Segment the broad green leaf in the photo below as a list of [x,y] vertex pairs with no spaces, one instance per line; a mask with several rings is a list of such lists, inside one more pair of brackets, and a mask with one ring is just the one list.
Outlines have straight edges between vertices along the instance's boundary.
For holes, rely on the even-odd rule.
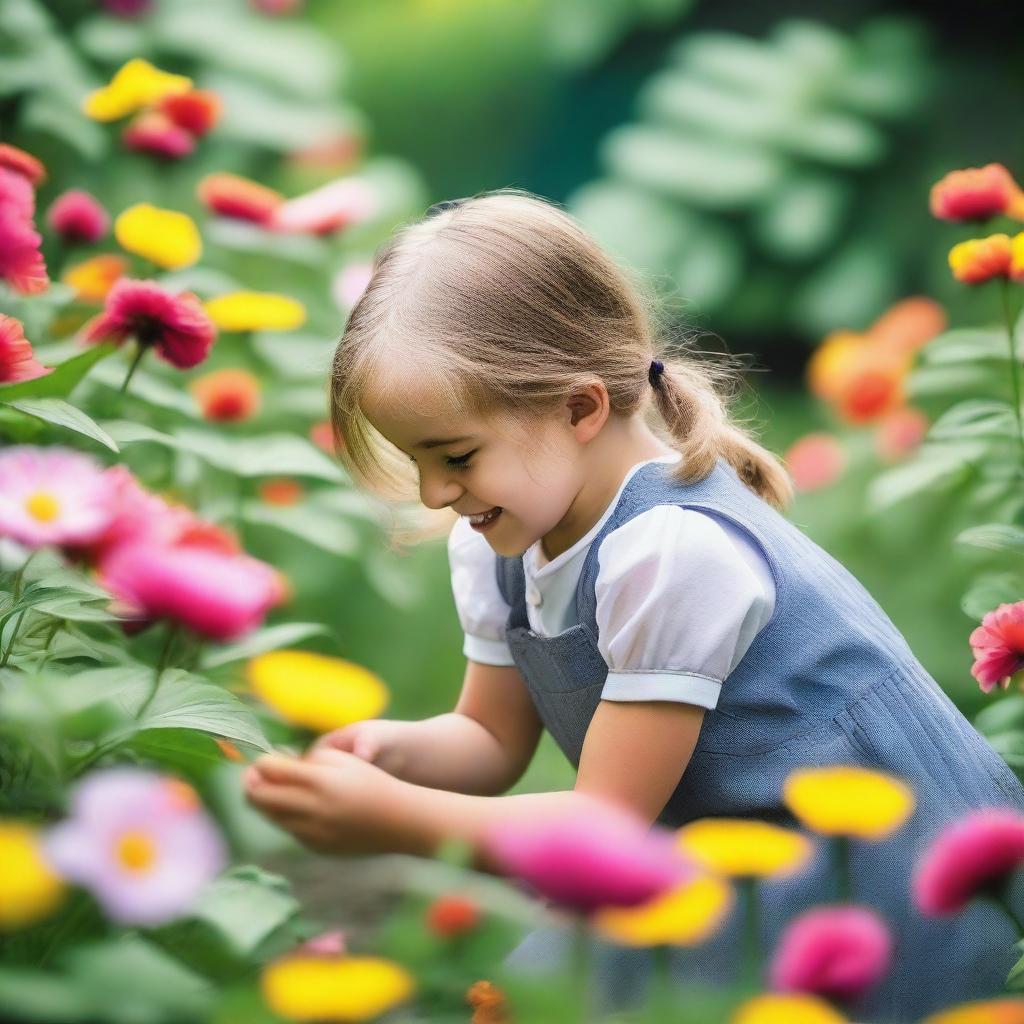
[[201,660],[201,666],[205,669],[217,668],[235,661],[248,659],[262,653],[293,645],[312,636],[329,632],[328,626],[321,623],[283,623],[256,630],[237,643],[225,645],[207,651]]
[[[921,356],[924,363],[935,366],[992,360],[1004,360],[1008,362],[1010,358],[1009,339],[1005,328],[964,328],[947,331],[935,337],[922,349]],[[1024,361],[1024,324],[1017,326],[1016,352],[1018,361]]]
[[976,581],[964,596],[961,602],[961,609],[973,619],[980,621],[986,613],[1005,603],[1013,603],[1024,600],[1024,576],[1016,573],[995,573],[983,576]]
[[308,235],[271,232],[256,225],[225,218],[211,220],[204,228],[204,234],[210,242],[225,249],[243,253],[254,253],[270,256],[277,260],[286,260],[320,270],[329,258],[324,240]]
[[246,477],[285,475],[316,478],[333,482],[343,482],[345,477],[339,468],[307,439],[291,434],[273,434],[242,437],[231,437],[209,431],[202,431],[187,427],[176,429],[174,436],[178,444],[215,466],[235,475]]
[[92,602],[84,601],[79,593],[52,596],[34,605],[34,611],[64,620],[82,622],[116,621],[118,616]]
[[1024,529],[1007,524],[993,523],[969,528],[961,532],[954,538],[956,542],[998,551],[1024,556]]
[[962,363],[955,365],[919,365],[911,372],[906,381],[907,394],[910,400],[935,395],[954,395],[961,398],[965,393],[990,393],[1001,385],[1000,374],[991,365]]
[[61,426],[96,440],[115,452],[119,451],[117,444],[103,428],[83,412],[63,399],[57,398],[22,398],[5,402],[20,411],[56,425]]
[[794,118],[787,122],[779,142],[782,149],[799,157],[842,168],[859,168],[875,164],[885,155],[887,144],[883,135],[870,123],[848,114],[822,111]]
[[142,423],[125,420],[109,420],[101,424],[120,445],[127,445],[144,442],[152,442],[171,448],[178,448],[182,447],[174,436],[154,429]]
[[[81,354],[57,366],[52,373],[35,379],[14,384],[0,385],[0,402],[11,402],[16,399],[57,398],[67,398],[82,378],[101,360],[115,351],[116,346],[106,343],[91,347]],[[101,367],[96,367],[94,375],[100,372]]]
[[209,735],[189,729],[166,728],[137,734],[126,744],[124,749],[145,761],[156,763],[168,770],[172,770],[194,780],[201,780],[205,774],[225,761],[225,755]]
[[[323,337],[315,334],[265,331],[254,333],[251,340],[252,347],[281,378],[291,380],[315,380],[322,385],[326,381],[337,339]],[[326,392],[321,390],[321,405],[326,407]]]
[[11,1021],[47,1022],[59,1021],[63,1024],[75,1024],[95,1021],[92,1007],[85,1001],[83,992],[76,981],[55,972],[38,970],[26,967],[0,966],[0,1001]]
[[833,241],[850,198],[849,188],[841,181],[821,176],[802,175],[786,179],[778,191],[772,195],[757,213],[752,226],[755,235],[763,246],[774,255],[785,260],[805,259],[820,251]]
[[958,403],[947,410],[933,423],[928,432],[928,440],[955,440],[971,437],[1016,437],[1017,425],[1011,407],[1007,403],[994,400],[969,400]]
[[980,458],[987,448],[982,442],[965,442],[960,444],[947,444],[939,448],[923,447],[912,461],[889,470],[877,477],[868,487],[868,503],[872,511],[877,512],[923,491],[941,485],[948,485],[968,472],[970,461]]
[[787,55],[769,44],[730,33],[709,31],[691,33],[672,49],[672,56],[690,71],[706,79],[734,87],[743,93],[758,95],[769,94],[792,100],[802,100],[814,83],[809,81],[803,69]]
[[1002,732],[986,737],[989,743],[1018,776],[1024,776],[1024,731],[1014,731]]
[[360,549],[360,536],[351,524],[330,510],[318,507],[309,501],[286,507],[269,505],[258,501],[248,501],[243,504],[242,514],[247,521],[278,529],[308,543],[338,556],[347,557],[357,554]]
[[[200,412],[190,393],[180,384],[173,386],[141,368],[132,376],[128,391],[128,397],[136,399],[157,407],[176,412],[193,419],[200,419]],[[120,392],[127,372],[127,365],[119,361],[102,364],[90,377],[90,380],[110,389]],[[150,352],[145,359],[155,359],[154,355]],[[0,401],[4,398],[0,392]]]
[[993,703],[985,707],[975,716],[973,724],[983,735],[988,736],[1014,731],[1024,732],[1024,695],[1017,693],[1011,693],[995,699]]

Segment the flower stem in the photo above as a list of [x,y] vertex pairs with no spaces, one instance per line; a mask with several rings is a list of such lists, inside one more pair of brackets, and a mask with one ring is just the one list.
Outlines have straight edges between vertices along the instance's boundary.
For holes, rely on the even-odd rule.
[[12,629],[11,637],[6,649],[0,662],[0,668],[6,666],[10,657],[13,652],[15,641],[23,621],[28,611],[28,608],[23,608]]
[[120,389],[120,393],[124,394],[127,390],[130,381],[146,352],[146,348],[142,345],[137,343],[137,349],[124,381]]
[[1000,282],[1003,311],[1009,344],[1014,411],[1017,424],[1018,439],[1021,450],[1022,464],[1024,466],[1024,418],[1022,418],[1021,401],[1020,366],[1016,352],[1016,343],[1013,317],[1011,313],[1011,308],[1009,290],[1009,282],[1005,279]]
[[589,1002],[590,956],[590,939],[586,919],[580,915],[573,920],[572,943],[572,971],[573,985],[576,995],[580,1024],[589,1024],[591,1018]]
[[151,689],[138,711],[136,716],[136,720],[141,720],[159,689],[161,678],[170,661],[170,653],[180,629],[179,623],[169,621],[164,643],[154,674],[154,680]]
[[651,947],[652,964],[650,994],[648,1012],[645,1018],[656,1024],[669,1020],[673,1004],[673,986],[671,970],[671,960],[672,948],[668,945],[662,944]]
[[1010,903],[1008,894],[1005,890],[1002,894],[993,894],[992,899],[1009,918],[1015,927],[1019,938],[1024,938],[1024,922],[1014,911]]

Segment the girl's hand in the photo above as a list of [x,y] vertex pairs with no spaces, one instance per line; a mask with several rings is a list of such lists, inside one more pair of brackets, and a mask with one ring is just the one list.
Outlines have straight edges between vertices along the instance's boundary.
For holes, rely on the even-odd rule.
[[311,745],[306,754],[306,759],[325,750],[336,750],[351,753],[363,760],[376,765],[390,775],[401,777],[406,761],[402,741],[409,727],[418,724],[413,722],[383,719],[371,719],[358,722],[322,735]]
[[334,854],[364,854],[402,851],[406,846],[398,810],[401,782],[351,753],[334,749],[309,752],[305,758],[291,758],[275,754],[261,756],[244,773],[245,796],[248,801],[280,827],[292,833],[299,841],[316,852]]

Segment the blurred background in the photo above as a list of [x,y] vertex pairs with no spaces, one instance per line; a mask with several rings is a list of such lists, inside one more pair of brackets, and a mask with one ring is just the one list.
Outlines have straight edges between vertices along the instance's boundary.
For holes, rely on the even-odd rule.
[[[251,332],[244,355],[268,382],[259,427],[304,433],[326,414],[324,371],[357,289],[358,271],[389,232],[437,201],[504,186],[522,187],[563,204],[621,259],[649,275],[678,322],[701,329],[704,349],[749,354],[750,391],[738,412],[756,424],[766,445],[779,454],[812,430],[840,435],[848,461],[837,480],[800,493],[790,517],[856,574],[897,623],[922,661],[967,712],[980,705],[959,597],[984,556],[953,551],[952,536],[977,520],[945,492],[873,505],[866,490],[882,466],[868,428],[843,422],[806,387],[807,360],[826,335],[838,330],[864,332],[897,300],[923,294],[941,303],[952,326],[995,319],[994,303],[950,279],[945,253],[964,233],[929,217],[928,188],[950,169],[998,161],[1021,171],[1019,26],[1013,6],[987,2],[972,6],[846,0],[841,4],[675,0],[156,0],[0,0],[0,136],[42,159],[51,177],[38,191],[40,210],[68,183],[92,192],[112,213],[143,200],[198,215],[197,180],[228,169],[293,197],[345,176],[368,182],[378,200],[373,214],[331,234],[271,238],[236,220],[212,220],[203,229],[208,248],[202,266],[165,274],[161,280],[208,297],[241,285],[287,293],[306,305],[308,321],[299,332]],[[465,667],[442,543],[400,557],[386,550],[376,523],[341,486],[322,487],[287,509],[261,501],[254,479],[246,483],[245,545],[284,571],[296,590],[287,617],[327,623],[330,631],[307,646],[364,663],[392,687],[391,717],[423,717],[452,708]],[[124,150],[110,127],[81,117],[80,100],[134,56],[185,75],[223,100],[221,123],[186,160]],[[135,443],[124,456],[142,480],[158,481],[174,457],[179,480],[188,480],[188,456]],[[572,771],[547,745],[520,789],[565,785]],[[240,349],[220,342],[210,365],[238,363]],[[48,263],[61,265],[53,239],[46,239]],[[919,402],[943,402],[939,385]],[[133,415],[153,425],[142,404]]]

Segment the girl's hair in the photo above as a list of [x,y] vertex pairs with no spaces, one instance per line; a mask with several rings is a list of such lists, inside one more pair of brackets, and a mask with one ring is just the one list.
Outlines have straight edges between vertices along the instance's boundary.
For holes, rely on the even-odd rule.
[[[781,511],[792,500],[793,485],[781,461],[729,415],[729,406],[743,380],[737,369],[698,358],[687,340],[668,342],[658,323],[658,299],[643,279],[618,265],[572,217],[548,202],[519,189],[502,189],[434,207],[425,218],[401,228],[376,251],[370,282],[352,310],[334,355],[330,384],[330,411],[336,451],[356,482],[385,498],[419,503],[416,471],[410,461],[371,426],[360,405],[368,396],[428,415],[465,416],[516,425],[525,439],[530,417],[551,415],[574,390],[600,379],[608,391],[612,414],[658,413],[649,426],[683,456],[672,475],[683,483],[702,480],[722,456],[748,487]],[[443,534],[454,522],[451,510],[425,515],[421,506],[411,529],[394,529],[391,537],[412,542]],[[654,357],[663,361],[664,371],[653,388],[647,373]]]

